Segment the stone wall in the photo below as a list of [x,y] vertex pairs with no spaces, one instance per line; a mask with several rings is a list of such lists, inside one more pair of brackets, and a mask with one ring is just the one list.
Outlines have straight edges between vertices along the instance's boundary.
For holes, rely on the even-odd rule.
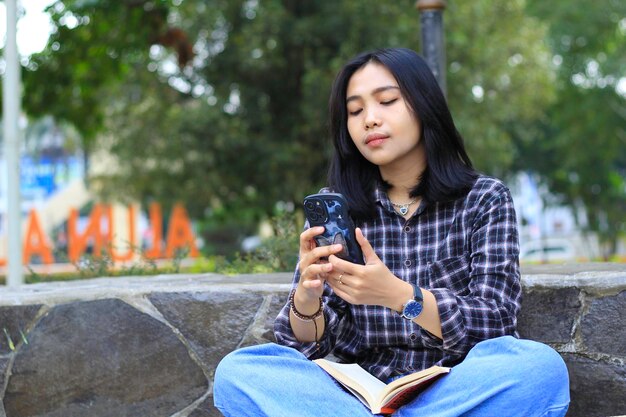
[[[212,382],[215,366],[224,355],[236,348],[271,341],[273,319],[284,303],[290,286],[291,274],[255,275],[229,277],[203,274],[147,277],[113,278],[29,285],[14,289],[0,288],[0,417],[68,417],[79,416],[102,417],[142,416],[200,417],[221,415],[212,407]],[[542,266],[524,270],[525,298],[518,328],[522,336],[550,344],[559,351],[567,363],[571,380],[572,402],[568,416],[604,416],[626,414],[626,319],[626,265],[606,264],[584,264],[570,267]]]

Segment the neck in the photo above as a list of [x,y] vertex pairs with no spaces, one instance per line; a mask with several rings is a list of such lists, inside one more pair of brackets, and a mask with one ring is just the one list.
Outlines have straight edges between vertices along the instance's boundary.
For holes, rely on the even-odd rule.
[[418,179],[421,175],[426,167],[425,158],[413,158],[407,158],[402,161],[397,161],[394,165],[379,166],[381,177],[392,186],[387,193],[389,199],[396,203],[404,204],[412,200],[410,196],[410,191],[418,184]]
[[410,191],[412,188],[394,186],[386,192],[389,199],[392,203],[400,204],[404,204],[408,203],[414,199],[410,195]]

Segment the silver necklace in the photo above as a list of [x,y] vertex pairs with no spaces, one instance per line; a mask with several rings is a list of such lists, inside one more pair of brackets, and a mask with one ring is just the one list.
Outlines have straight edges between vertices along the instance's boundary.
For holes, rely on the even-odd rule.
[[403,204],[394,203],[394,202],[390,200],[390,201],[393,206],[398,208],[398,212],[403,216],[404,216],[408,213],[409,209],[410,206],[414,204],[417,200],[417,198],[413,198],[410,202]]

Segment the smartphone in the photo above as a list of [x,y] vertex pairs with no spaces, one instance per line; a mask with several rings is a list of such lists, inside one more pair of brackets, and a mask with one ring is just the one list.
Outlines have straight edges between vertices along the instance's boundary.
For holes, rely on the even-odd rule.
[[336,193],[319,193],[307,196],[303,201],[305,215],[308,222],[311,227],[318,226],[323,226],[326,230],[321,234],[314,238],[318,246],[324,246],[334,244],[342,244],[343,250],[335,255],[354,263],[363,265],[364,263],[362,252],[360,246],[356,240],[355,233],[355,226],[349,214],[348,203],[342,194]]

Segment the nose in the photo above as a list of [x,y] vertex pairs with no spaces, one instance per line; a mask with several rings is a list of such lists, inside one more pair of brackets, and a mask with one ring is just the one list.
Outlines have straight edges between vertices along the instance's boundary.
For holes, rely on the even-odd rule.
[[365,116],[364,120],[365,128],[366,130],[375,127],[379,127],[381,123],[381,121],[377,113],[374,108],[371,107],[363,111],[365,111]]

